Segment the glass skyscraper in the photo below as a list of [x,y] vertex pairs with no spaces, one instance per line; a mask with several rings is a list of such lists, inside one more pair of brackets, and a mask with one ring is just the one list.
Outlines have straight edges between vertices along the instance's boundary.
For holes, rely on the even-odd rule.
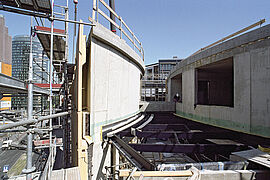
[[[25,81],[29,80],[28,79],[29,64],[30,42],[30,36],[20,35],[13,37],[12,42],[12,76],[16,78]],[[33,64],[33,83],[48,83],[48,64],[49,62],[47,56],[43,53],[43,49],[39,41],[36,37],[34,37],[32,42]],[[12,108],[15,109],[27,109],[27,96],[23,97],[20,97],[12,98]],[[39,111],[41,107],[41,100],[42,100],[40,96],[34,96],[34,109],[35,111]]]

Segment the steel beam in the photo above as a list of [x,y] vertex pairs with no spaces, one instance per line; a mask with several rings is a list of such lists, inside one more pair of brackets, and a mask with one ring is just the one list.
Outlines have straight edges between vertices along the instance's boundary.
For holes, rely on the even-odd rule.
[[209,154],[217,152],[225,152],[229,153],[233,151],[240,151],[248,148],[244,145],[236,145],[224,144],[220,145],[214,144],[129,144],[131,147],[138,151],[145,152],[153,152],[172,153],[180,153],[191,154],[198,153]]
[[143,128],[144,132],[146,129],[146,131],[151,130],[158,130],[162,131],[167,130],[185,131],[189,131],[189,128],[184,124],[148,124],[147,126]]
[[[133,159],[137,162],[134,164],[140,165],[139,169],[152,170],[156,169],[154,168],[156,167],[140,154],[137,152],[122,140],[119,137],[115,136],[114,136],[110,139],[115,143],[113,143],[117,149],[121,152],[122,151],[124,153],[128,153],[128,160],[134,163]],[[127,155],[126,156],[127,158]]]
[[136,131],[136,133],[135,134],[130,131],[122,131],[117,134],[121,137],[125,136],[129,137],[133,137],[134,135],[140,138],[144,137],[147,138],[175,138],[175,136],[176,134],[179,139],[186,139],[190,140],[192,139],[196,140],[200,140],[214,137],[216,139],[223,138],[221,139],[228,138],[233,138],[232,134],[230,134],[225,131],[216,132],[216,131],[209,132],[205,132],[196,130],[192,130],[188,132],[180,131],[146,131],[142,130],[144,131]]

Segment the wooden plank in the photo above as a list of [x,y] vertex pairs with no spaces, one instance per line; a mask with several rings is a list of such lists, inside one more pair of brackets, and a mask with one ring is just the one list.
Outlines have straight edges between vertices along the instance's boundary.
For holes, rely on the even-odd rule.
[[98,13],[99,13],[105,18],[109,21],[118,29],[120,29],[119,25],[115,24],[117,23],[115,22],[102,11],[99,9],[98,8]]
[[[192,172],[188,170],[183,171],[152,171],[137,171],[131,176],[136,177],[140,177],[142,174],[145,177],[187,177],[192,176]],[[120,172],[119,176],[122,177],[128,177],[130,175],[131,171],[125,170],[120,170]]]
[[108,5],[103,1],[105,0],[98,0],[112,13],[113,13],[116,18],[120,19],[120,16],[116,14],[114,10]]
[[232,154],[240,157],[253,162],[260,164],[269,168],[270,168],[270,163],[269,158],[270,160],[270,154],[263,152],[257,149],[251,149],[251,150],[236,152],[232,153]]

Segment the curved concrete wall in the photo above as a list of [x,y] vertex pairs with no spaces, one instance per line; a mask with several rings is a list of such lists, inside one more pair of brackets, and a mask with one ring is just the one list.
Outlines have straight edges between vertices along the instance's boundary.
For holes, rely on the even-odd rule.
[[[179,116],[204,123],[234,130],[266,137],[270,138],[270,81],[270,25],[267,25],[218,45],[200,53],[194,56],[190,57],[179,63],[177,67],[172,71],[168,79],[168,100],[172,99],[179,86],[175,80],[176,75],[182,74],[182,103],[176,103],[176,112]],[[233,107],[226,106],[204,105],[196,105],[195,94],[195,69],[208,64],[226,59],[227,58],[233,58],[234,90]]]
[[91,67],[91,108],[90,110],[91,126],[95,128],[95,131],[93,131],[94,141],[99,141],[99,133],[97,137],[96,135],[100,130],[100,126],[106,125],[121,119],[133,115],[139,111],[140,89],[140,77],[144,72],[144,64],[140,57],[121,39],[116,35],[101,25],[97,24],[91,31],[88,43],[89,47],[91,47],[90,57]]
[[102,126],[109,125],[116,122],[133,116],[139,112],[140,90],[140,79],[144,73],[144,63],[138,54],[131,48],[127,44],[127,43],[109,30],[97,23],[91,29],[87,42],[83,32],[82,25],[80,25],[77,45],[76,66],[75,80],[73,86],[74,86],[73,99],[74,104],[73,109],[72,135],[73,155],[73,164],[80,167],[81,178],[86,179],[92,175],[92,179],[103,179],[102,175],[104,171],[104,166],[111,166],[111,148],[108,144],[103,147],[102,132]]

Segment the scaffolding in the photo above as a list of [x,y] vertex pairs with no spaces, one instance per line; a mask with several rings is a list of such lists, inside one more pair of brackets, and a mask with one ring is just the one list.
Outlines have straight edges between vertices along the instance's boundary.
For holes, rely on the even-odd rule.
[[[32,144],[35,134],[48,138],[42,141],[47,143],[45,146],[35,147],[35,149],[43,149],[47,148],[49,151],[46,164],[41,175],[41,179],[50,179],[56,155],[56,149],[60,146],[64,149],[62,157],[63,163],[61,168],[66,168],[71,167],[72,160],[71,155],[71,125],[71,120],[69,112],[72,108],[70,104],[71,100],[71,96],[69,91],[69,87],[73,78],[74,64],[68,64],[69,50],[68,42],[69,36],[69,23],[74,23],[73,53],[76,33],[76,24],[81,24],[89,26],[95,26],[95,23],[99,21],[98,15],[101,15],[110,22],[112,31],[116,33],[116,28],[118,29],[119,37],[128,39],[130,47],[138,53],[140,57],[144,60],[144,52],[142,44],[131,30],[119,15],[114,12],[114,1],[110,1],[110,5],[108,5],[102,0],[93,0],[93,7],[92,18],[88,18],[91,23],[81,21],[77,21],[75,14],[75,20],[69,20],[69,5],[68,0],[64,1],[57,1],[63,4],[55,4],[53,0],[0,0],[0,10],[6,11],[31,17],[30,38],[29,71],[27,83],[11,78],[12,80],[6,81],[1,84],[1,77],[0,80],[0,90],[5,89],[7,93],[18,92],[28,94],[28,109],[27,118],[17,119],[12,123],[0,126],[0,132],[27,132],[27,166],[23,171],[26,175],[28,180],[32,179],[32,175],[35,169],[32,164],[32,153],[33,149]],[[32,47],[32,40],[34,35],[36,34],[43,48],[42,59],[37,59],[33,58]],[[41,98],[40,112],[33,112],[33,99],[34,93]],[[62,142],[60,145],[56,142],[59,138],[53,133],[57,131],[61,133]],[[34,83],[33,78],[33,74],[37,74],[41,79],[41,83]],[[110,17],[103,12],[98,5],[102,5],[109,10]],[[57,29],[55,23],[64,21],[64,27],[61,29]],[[49,72],[43,67],[45,62],[49,62]],[[40,72],[34,72],[33,64],[38,66]],[[45,27],[45,21],[49,22],[50,27]],[[49,106],[46,105],[46,96],[49,100]],[[40,144],[41,141],[35,140],[36,144]],[[75,12],[77,9],[75,0]],[[46,78],[45,75],[49,75],[49,79]],[[20,86],[14,85],[15,84],[20,84]]]
[[[1,92],[8,93],[28,93],[28,108],[27,119],[18,119],[13,123],[7,124],[0,126],[0,132],[15,132],[22,131],[27,132],[27,166],[23,171],[26,175],[28,179],[32,179],[32,173],[36,170],[32,165],[32,148],[33,135],[37,132],[42,132],[49,136],[49,145],[39,148],[49,148],[49,153],[46,165],[41,176],[42,180],[50,178],[56,155],[56,141],[57,137],[52,133],[60,130],[62,139],[63,157],[63,161],[62,168],[66,168],[71,166],[71,153],[70,138],[71,140],[70,116],[68,112],[71,109],[70,104],[70,97],[69,86],[73,78],[74,65],[68,63],[68,40],[69,36],[68,29],[69,23],[80,24],[91,26],[94,24],[69,19],[69,11],[68,0],[60,2],[63,4],[54,4],[54,0],[0,0],[0,10],[11,12],[18,14],[31,16],[30,39],[29,68],[28,79],[27,83],[18,80],[1,74],[0,83]],[[32,52],[32,40],[34,35],[36,34],[44,50],[41,59],[34,59]],[[33,97],[34,93],[41,98],[41,112],[33,112]],[[34,83],[33,76],[35,73],[41,76],[41,83]],[[64,29],[56,29],[54,23],[64,21]],[[33,72],[33,64],[40,67],[40,73]],[[49,61],[49,73],[43,67],[45,61]],[[49,96],[49,111],[46,105],[46,97],[43,96]],[[45,27],[45,20],[49,21],[51,27]],[[49,80],[44,78],[44,74],[49,75]],[[15,128],[22,126],[27,127],[19,130]],[[32,124],[36,124],[34,129]],[[34,17],[35,22],[32,21]]]

